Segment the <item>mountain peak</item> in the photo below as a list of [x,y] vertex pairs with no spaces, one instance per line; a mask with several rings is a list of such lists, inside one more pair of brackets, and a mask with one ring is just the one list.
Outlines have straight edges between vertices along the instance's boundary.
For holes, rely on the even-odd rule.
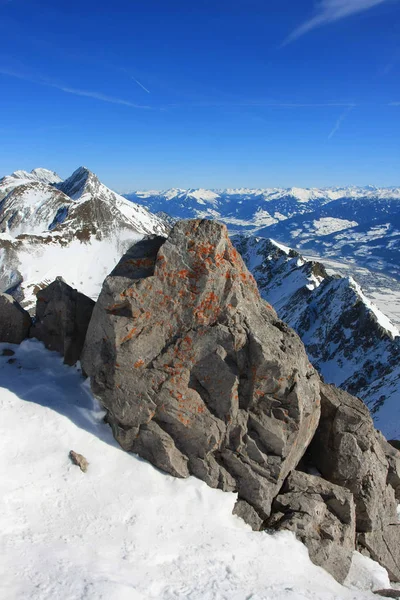
[[73,172],[71,176],[57,186],[57,187],[71,198],[75,200],[81,199],[85,193],[92,193],[94,189],[100,186],[100,182],[95,174],[85,167],[81,166]]
[[22,180],[27,182],[32,181],[36,181],[41,183],[52,184],[58,183],[62,181],[58,174],[53,171],[47,169],[41,168],[35,168],[30,172],[23,170],[18,170],[14,171],[11,175],[3,177],[3,180],[18,180],[18,184]]
[[37,180],[44,183],[48,183],[52,184],[56,183],[60,183],[62,180],[56,172],[43,168],[39,167],[32,170],[30,174]]

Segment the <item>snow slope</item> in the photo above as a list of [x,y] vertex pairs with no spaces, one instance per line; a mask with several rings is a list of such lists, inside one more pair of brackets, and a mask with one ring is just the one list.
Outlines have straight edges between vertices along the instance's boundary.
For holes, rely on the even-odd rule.
[[60,191],[49,185],[37,182],[32,182],[16,186],[0,203],[0,232],[5,232],[15,237],[24,233],[40,234],[44,231],[52,229],[55,227],[67,217],[69,209],[73,204],[72,200]]
[[[236,495],[212,489],[194,478],[179,480],[161,473],[147,463],[122,451],[116,444],[79,371],[63,365],[61,357],[48,351],[37,341],[29,340],[14,349],[16,353],[12,359],[0,355],[0,403],[2,416],[0,425],[0,598],[14,600],[178,600],[357,600],[377,598],[373,594],[341,586],[327,573],[310,562],[305,548],[289,531],[273,535],[254,532],[232,513]],[[348,585],[367,589],[389,587],[387,575],[381,567],[355,554]],[[83,454],[90,464],[86,475],[69,462],[68,454],[71,449]]]
[[[62,235],[58,234],[35,236],[27,236],[21,240],[12,240],[0,256],[0,286],[4,289],[18,288],[17,294],[26,310],[33,310],[36,304],[36,293],[38,289],[50,284],[59,275],[70,285],[94,300],[98,297],[105,277],[110,273],[126,250],[135,242],[142,239],[142,235],[121,227],[119,234],[111,234],[99,240],[94,236],[87,242],[74,238],[68,240]],[[6,240],[6,236],[0,234],[0,244]]]
[[[339,260],[325,257],[322,260],[328,274],[340,274],[344,276],[351,276],[358,282],[365,293],[382,312],[387,315],[393,324],[400,330],[400,282],[392,277],[386,275],[381,272],[376,272],[354,264],[348,261],[343,257]],[[321,261],[321,257],[310,254],[304,254],[306,260],[317,261]]]

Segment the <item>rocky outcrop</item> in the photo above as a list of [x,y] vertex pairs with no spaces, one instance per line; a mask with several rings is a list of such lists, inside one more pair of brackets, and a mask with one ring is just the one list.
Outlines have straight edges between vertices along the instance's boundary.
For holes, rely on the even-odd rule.
[[369,411],[362,401],[341,390],[321,383],[321,416],[319,425],[309,451],[312,462],[326,479],[349,490],[353,493],[356,506],[356,524],[358,544],[361,551],[366,552],[386,568],[394,581],[400,581],[400,526],[397,515],[397,501],[400,454],[384,440],[383,436],[375,430]]
[[65,364],[72,365],[79,361],[87,330],[94,306],[94,301],[66,284],[61,278],[57,278],[53,283],[38,292],[35,319],[30,335],[42,341],[48,349],[56,351],[63,355]]
[[250,504],[262,520],[269,516],[272,502],[289,473],[296,467],[315,431],[320,414],[318,377],[309,363],[303,346],[297,335],[278,318],[274,310],[260,298],[256,284],[236,250],[232,247],[225,227],[212,221],[194,220],[176,224],[167,241],[161,238],[150,238],[136,244],[105,281],[89,327],[82,359],[83,369],[90,375],[92,388],[106,409],[115,437],[125,449],[139,454],[173,475],[185,477],[190,473],[221,489],[238,491],[240,499]]
[[328,482],[320,477],[300,472],[294,471],[287,479],[280,493],[273,503],[273,514],[267,523],[268,527],[293,531],[300,540],[307,546],[311,560],[331,573],[339,582],[343,582],[348,574],[355,545],[355,508],[352,493],[346,489]]
[[[399,534],[396,507],[399,494],[400,453],[375,430],[367,408],[361,401],[340,390],[322,383],[308,360],[299,337],[276,314],[272,307],[261,299],[254,280],[230,242],[225,227],[212,221],[197,220],[176,223],[168,239],[152,236],[134,244],[105,281],[90,323],[81,360],[84,371],[90,376],[92,389],[108,412],[106,418],[122,448],[135,453],[176,477],[196,476],[212,486],[239,493],[234,513],[256,529],[292,530],[308,548],[311,559],[342,582],[347,575],[355,547],[382,563],[395,581],[400,577]],[[311,465],[321,476],[304,473]]]
[[17,344],[21,343],[24,339],[28,337],[31,324],[31,319],[28,313],[15,301],[13,297],[7,294],[0,294],[0,342],[12,343]]

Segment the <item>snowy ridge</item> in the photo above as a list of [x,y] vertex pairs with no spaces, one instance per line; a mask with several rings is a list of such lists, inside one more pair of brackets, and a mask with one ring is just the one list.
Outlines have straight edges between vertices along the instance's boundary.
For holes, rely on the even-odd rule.
[[[80,167],[67,179],[64,182],[57,184],[57,188],[62,192],[77,202],[78,207],[84,203],[96,201],[97,205],[101,204],[111,211],[115,220],[115,226],[122,222],[130,226],[140,233],[146,234],[158,232],[163,234],[166,231],[165,224],[157,217],[153,215],[144,207],[129,201],[114,192],[101,183],[97,177],[85,167]],[[80,208],[75,208],[75,212],[82,212]]]
[[362,398],[372,411],[376,424],[389,439],[400,437],[400,366],[398,360],[400,353],[400,342],[399,331],[391,322],[363,293],[359,285],[350,277],[342,277],[338,275],[329,275],[322,264],[305,259],[295,251],[282,248],[271,240],[240,235],[231,238],[256,280],[262,296],[275,307],[280,317],[296,330],[305,345],[311,360],[321,373],[327,382],[337,385]]
[[[370,591],[390,586],[386,570],[356,552],[346,586],[339,585],[327,572],[311,563],[306,549],[289,531],[273,535],[253,531],[231,512],[237,495],[210,488],[193,477],[182,480],[165,475],[147,463],[121,450],[116,444],[100,410],[78,370],[63,365],[61,356],[46,350],[38,341],[28,340],[16,348],[13,365],[0,353],[0,404],[2,416],[0,427],[0,489],[1,567],[0,596],[16,600],[98,600],[175,600],[182,597],[191,600],[242,600],[246,598],[254,600],[364,600],[376,598]],[[71,448],[83,454],[89,462],[88,472],[84,474],[67,458]]]
[[201,199],[206,202],[208,200],[213,202],[217,198],[221,199],[225,196],[242,197],[249,200],[253,197],[263,196],[266,201],[279,199],[287,197],[291,197],[300,202],[307,202],[311,200],[322,199],[327,201],[342,198],[395,198],[400,199],[400,187],[380,188],[373,186],[360,187],[352,186],[347,187],[319,188],[301,188],[297,187],[285,188],[240,188],[212,189],[208,190],[203,188],[191,189],[172,188],[167,190],[159,191],[155,190],[139,191],[133,191],[123,195],[129,197],[134,195],[139,198],[164,197],[170,201],[177,198],[185,199],[191,196]]
[[360,286],[357,283],[351,276],[349,279],[349,283],[355,290],[358,295],[366,306],[375,316],[379,325],[385,329],[393,338],[400,336],[400,332],[398,328],[394,326],[390,319],[379,310],[363,293]]
[[37,182],[24,183],[14,188],[0,203],[0,232],[4,233],[8,233],[14,237],[24,233],[40,234],[45,230],[53,229],[67,217],[69,209],[73,204],[70,198],[61,192],[49,185]]
[[40,168],[36,168],[29,172],[21,170],[16,171],[10,175],[4,177],[0,179],[0,200],[16,187],[25,183],[36,182],[48,184],[53,184],[61,182],[62,180],[56,173],[46,169]]

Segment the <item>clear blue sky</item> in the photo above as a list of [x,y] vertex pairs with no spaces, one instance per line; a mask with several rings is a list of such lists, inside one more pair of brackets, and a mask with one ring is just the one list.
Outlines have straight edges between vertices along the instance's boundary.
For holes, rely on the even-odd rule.
[[120,191],[174,187],[212,187],[321,186],[351,184],[400,185],[400,0],[187,0],[41,0],[0,0],[1,45],[0,50],[0,176],[19,168],[47,167],[66,177],[80,164],[92,169],[108,185]]

